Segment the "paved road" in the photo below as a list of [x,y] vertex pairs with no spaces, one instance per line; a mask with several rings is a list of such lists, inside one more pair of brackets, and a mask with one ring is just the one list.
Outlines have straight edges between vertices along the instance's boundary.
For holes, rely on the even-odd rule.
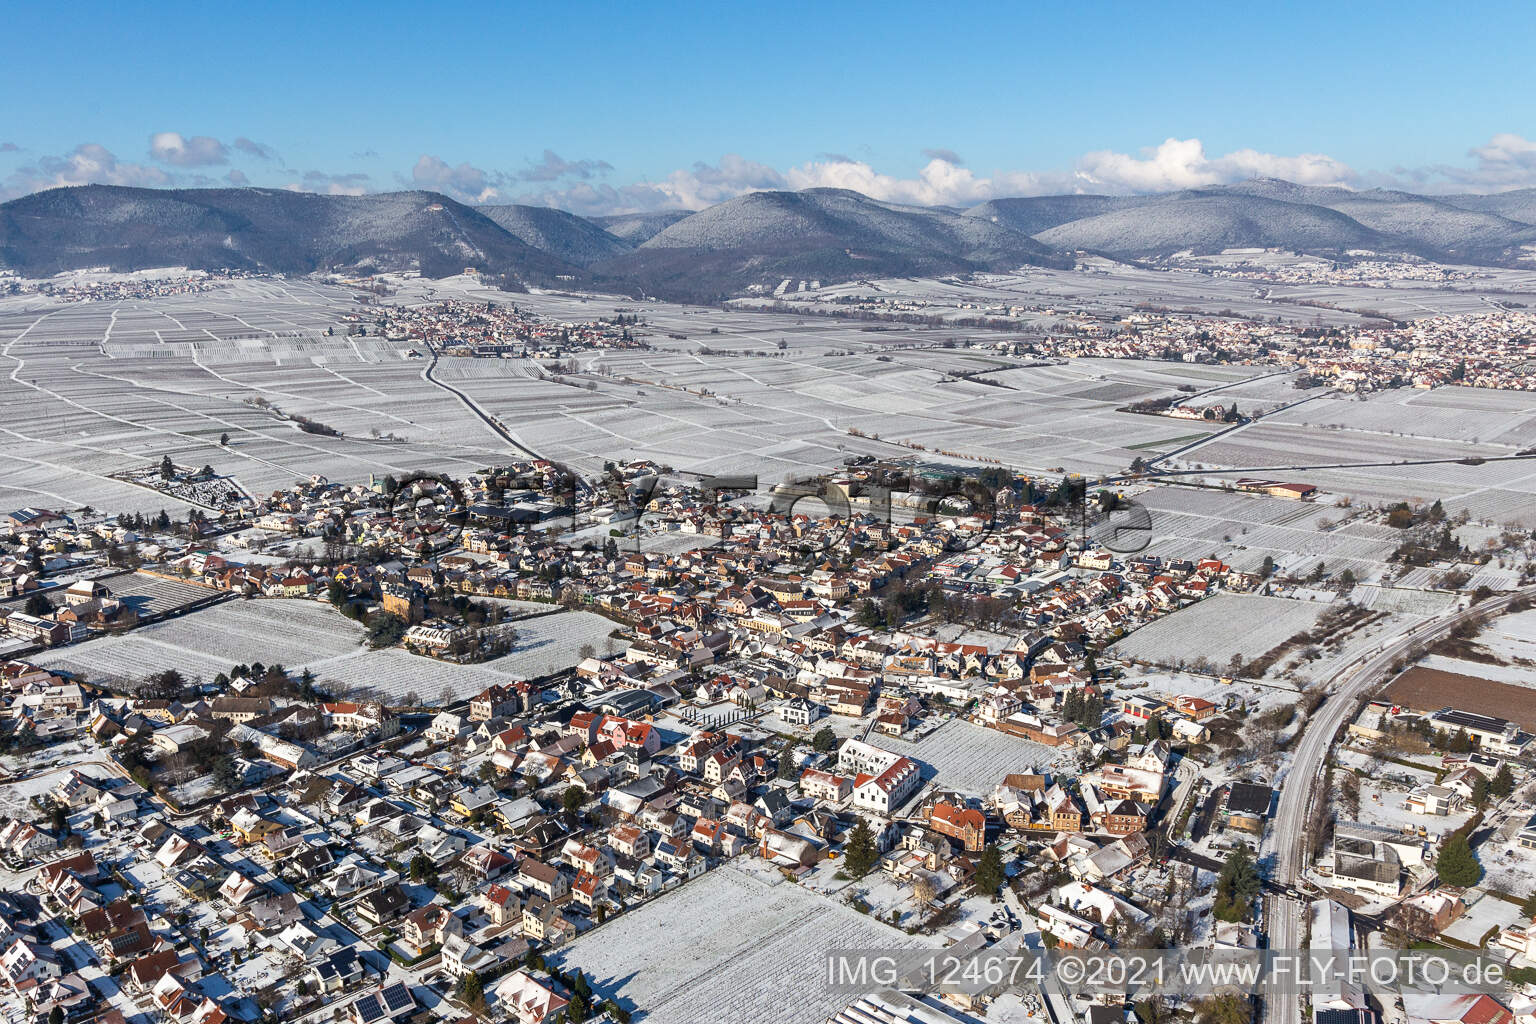
[[[1291,767],[1281,787],[1274,828],[1278,841],[1278,854],[1273,881],[1283,889],[1293,891],[1306,866],[1306,826],[1312,805],[1321,797],[1327,756],[1337,731],[1354,712],[1357,698],[1367,695],[1390,676],[1393,664],[1417,645],[1439,639],[1472,616],[1501,611],[1519,597],[1536,595],[1536,586],[1496,596],[1455,614],[1418,623],[1369,653],[1358,657],[1341,671],[1326,701],[1304,726]],[[1293,900],[1266,897],[1267,935],[1271,949],[1298,949],[1301,932],[1301,904]],[[1287,993],[1266,1003],[1267,1024],[1298,1024],[1300,1017],[1300,997]]]
[[[532,459],[550,461],[519,440],[495,417],[488,412],[474,399],[462,390],[439,379],[434,375],[439,357],[434,349],[430,360],[423,368],[422,379],[454,395],[466,409],[472,413],[496,434],[523,454]],[[595,488],[579,474],[573,472],[572,476],[578,490],[595,494]]]

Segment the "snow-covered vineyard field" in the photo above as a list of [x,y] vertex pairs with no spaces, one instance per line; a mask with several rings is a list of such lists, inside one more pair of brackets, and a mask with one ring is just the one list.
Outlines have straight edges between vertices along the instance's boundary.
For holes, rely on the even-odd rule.
[[1367,401],[1339,399],[1306,403],[1277,414],[1274,422],[1327,427],[1331,425],[1347,430],[1391,436],[1411,444],[1415,439],[1436,439],[1510,446],[1521,450],[1536,443],[1536,399],[1520,392],[1458,387],[1448,387],[1429,391],[1406,389],[1371,396]]
[[262,599],[228,602],[118,636],[104,637],[41,653],[32,660],[46,667],[69,671],[90,680],[135,681],[172,667],[189,679],[209,680],[237,664],[282,664],[291,674],[310,669],[321,687],[355,695],[370,694],[398,702],[410,691],[427,703],[439,703],[446,689],[454,700],[465,698],[492,684],[544,675],[577,665],[584,644],[602,653],[614,624],[590,612],[562,612],[517,623],[518,641],[512,653],[493,661],[471,665],[456,665],[414,655],[399,649],[373,650],[362,644],[363,628],[325,604],[309,600]]
[[1351,512],[1328,504],[1297,501],[1250,493],[1177,486],[1158,486],[1130,495],[1151,514],[1153,542],[1147,552],[1165,557],[1195,559],[1216,556],[1242,571],[1258,571],[1267,554],[1281,571],[1306,575],[1320,560],[1331,573],[1349,569],[1362,581],[1373,580],[1387,570],[1387,560],[1402,539],[1399,531],[1374,523],[1347,520]]
[[[699,473],[754,472],[767,481],[836,466],[846,454],[911,455],[899,441],[1038,473],[1061,467],[1092,476],[1124,472],[1132,460],[1169,450],[1216,426],[1118,412],[1125,403],[1153,397],[1192,397],[1260,410],[1303,396],[1274,368],[1088,359],[1019,368],[997,353],[941,345],[996,334],[951,328],[876,330],[825,318],[647,304],[651,350],[585,353],[567,384],[557,383],[548,364],[530,360],[444,359],[438,373],[484,405],[533,449],[593,474],[609,459],[644,456]],[[316,472],[337,480],[424,470],[467,472],[505,457],[507,446],[453,396],[422,379],[425,360],[402,341],[323,335],[353,303],[348,289],[300,282],[242,281],[206,294],[0,313],[0,345],[16,375],[0,378],[0,429],[9,440],[0,458],[0,507],[33,504],[184,513],[178,501],[110,478],[110,474],[170,456],[182,465],[210,464],[259,495]],[[1313,399],[1181,455],[1173,465],[1212,469],[1336,462],[1341,448],[1364,460],[1511,454],[1536,437],[1536,403],[1527,396],[1463,389],[1376,395],[1367,402]],[[1536,520],[1530,465],[1493,464],[1297,472],[1326,490],[1369,502],[1444,498],[1448,508],[1495,522]],[[519,295],[520,305],[569,321],[611,315],[615,300]],[[1374,561],[1373,537],[1328,536],[1315,557]],[[467,278],[432,283],[435,294],[507,300]],[[1168,553],[1197,554],[1210,538],[1180,529],[1163,542]],[[310,418],[343,432],[342,438],[306,434],[274,410]],[[1058,282],[1093,292],[1101,286],[1080,273]],[[888,282],[897,289],[952,289],[941,282]],[[410,283],[399,300],[425,298],[425,285]],[[999,284],[999,294],[1035,286],[1023,279]]]
[[1224,669],[1234,654],[1246,661],[1258,657],[1294,635],[1311,628],[1328,605],[1283,598],[1219,594],[1158,619],[1108,648],[1113,656],[1164,665],[1188,664],[1203,656],[1215,669]]
[[200,677],[205,681],[237,664],[280,664],[295,672],[358,649],[363,627],[339,614],[334,608],[314,601],[283,599],[233,600],[174,619],[148,625],[119,636],[104,637],[42,653],[32,660],[47,667],[64,669],[91,679],[139,679],[169,667],[191,679]]
[[[523,428],[530,443],[572,446],[571,459],[591,458],[594,445],[648,453],[700,472],[826,469],[836,447],[891,454],[890,442],[917,441],[930,448],[1037,469],[1063,464],[1089,471],[1121,471],[1137,453],[1123,446],[1145,438],[1147,419],[1115,411],[1126,400],[1168,394],[1190,377],[1149,373],[1145,368],[1090,361],[1023,369],[1000,369],[985,376],[990,383],[954,378],[953,373],[988,369],[996,361],[972,352],[892,350],[878,355],[821,353],[795,346],[781,358],[755,359],[674,351],[609,353],[583,362],[608,374],[581,378],[595,388],[587,398],[561,403],[560,419],[577,421],[543,439],[555,425],[532,420]],[[1163,434],[1170,438],[1210,428],[1170,422]],[[493,407],[498,400],[481,381],[467,387]],[[638,421],[627,408],[635,404],[657,414]],[[866,438],[849,437],[850,427],[864,432]],[[711,335],[708,345],[725,345]]]
[[[782,296],[799,307],[800,301],[809,306],[817,297],[880,297],[933,303],[925,312],[937,316],[974,316],[979,305],[1032,305],[1047,309],[1084,309],[1125,314],[1144,304],[1230,308],[1238,314],[1259,317],[1294,316],[1294,306],[1278,304],[1260,296],[1248,281],[1216,278],[1184,268],[1154,270],[1131,266],[1106,259],[1089,258],[1080,265],[1091,271],[1029,267],[1005,274],[974,274],[966,280],[897,278],[831,284],[802,294],[793,289]],[[1346,309],[1359,298],[1351,289],[1320,285],[1306,292],[1319,300],[1346,308],[1309,307],[1308,323],[1314,315],[1324,324],[1354,324],[1360,318]],[[1425,315],[1428,307],[1412,302],[1456,302],[1442,291],[1415,291],[1393,289],[1373,298],[1407,319]],[[1046,326],[1056,322],[1053,314],[1042,312],[1028,319]]]
[[828,989],[825,958],[829,950],[914,948],[922,941],[810,892],[769,870],[750,873],[729,863],[606,924],[565,947],[557,957],[564,969],[582,968],[600,995],[615,998],[649,1024],[698,1024],[726,1020],[752,1021],[756,1024],[819,1024],[854,998]]
[[[141,618],[171,611],[208,598],[214,593],[207,588],[193,584],[137,572],[106,576],[101,581],[114,597],[129,605]],[[19,607],[27,599],[23,596],[0,601],[0,605]],[[64,586],[73,580],[67,573],[58,578]],[[61,597],[56,590],[54,597],[56,604]]]
[[1070,752],[956,719],[945,723],[915,742],[877,734],[869,736],[869,742],[884,749],[907,756],[922,763],[924,780],[943,788],[988,796],[1006,774],[1050,771],[1070,762]]
[[[647,308],[654,351],[585,354],[571,383],[557,383],[547,365],[522,360],[444,359],[439,373],[509,425],[523,443],[590,473],[612,458],[645,456],[701,473],[754,472],[768,480],[836,466],[847,451],[904,455],[895,439],[1038,470],[1062,464],[1087,472],[1121,471],[1137,453],[1122,446],[1146,441],[1147,419],[1114,411],[1124,401],[1240,382],[1250,370],[1089,360],[1013,371],[1000,355],[936,347],[957,332],[914,328],[890,335],[830,321],[659,305]],[[92,505],[115,510],[182,510],[175,500],[109,479],[110,474],[169,455],[182,465],[210,464],[259,495],[316,472],[340,480],[428,469],[468,472],[495,460],[507,447],[452,396],[421,379],[425,362],[399,341],[322,335],[351,300],[344,288],[243,281],[218,292],[146,302],[100,304],[0,315],[0,345],[18,365],[17,380],[0,384],[17,399],[0,419],[16,440],[0,458],[0,504]],[[606,304],[539,296],[524,303],[567,319],[608,315]],[[343,432],[343,438],[305,434],[276,413],[305,416]],[[1166,440],[1206,428],[1170,422]],[[952,376],[992,369],[992,385]],[[768,358],[702,354],[707,348],[772,355]],[[889,441],[852,437],[850,427]]]
[[[1227,471],[1227,478],[1250,471],[1313,483],[1325,492],[1352,497],[1357,504],[1426,503],[1439,499],[1452,514],[1464,511],[1475,521],[1529,526],[1536,522],[1536,461],[1505,461],[1468,465],[1452,461],[1472,457],[1505,459],[1519,454],[1536,442],[1536,399],[1526,393],[1448,387],[1428,392],[1409,390],[1375,393],[1363,401],[1327,397],[1308,401],[1181,454],[1163,468]],[[1343,469],[1310,469],[1305,467],[1356,462],[1385,464]],[[1395,465],[1412,460],[1448,460],[1434,465]]]
[[[498,458],[506,446],[450,395],[421,381],[424,359],[409,357],[408,347],[376,338],[323,337],[350,296],[341,288],[242,281],[228,290],[140,303],[88,304],[28,313],[0,314],[0,347],[16,370],[15,379],[0,379],[0,429],[8,438],[0,460],[0,505],[90,505],[115,511],[184,511],[184,504],[153,491],[109,479],[109,474],[153,462],[166,454],[185,466],[210,464],[258,495],[317,472],[340,480],[428,469],[468,472]],[[274,411],[308,417],[342,432],[343,438],[306,434]],[[217,444],[223,433],[231,435],[228,449]]]
[[[566,612],[517,623],[518,640],[512,652],[502,657],[478,664],[458,665],[414,655],[397,648],[374,651],[363,647],[310,665],[321,684],[339,684],[346,693],[371,696],[398,703],[412,691],[426,704],[442,703],[446,694],[452,701],[466,698],[493,684],[504,684],[510,680],[533,678],[573,667],[580,662],[582,645],[591,644],[598,653],[604,652],[614,623],[590,612]],[[615,641],[615,651],[625,646]]]
[[191,583],[136,572],[129,574],[110,577],[103,581],[114,597],[132,606],[140,616],[162,613],[209,598],[212,593],[208,588]]

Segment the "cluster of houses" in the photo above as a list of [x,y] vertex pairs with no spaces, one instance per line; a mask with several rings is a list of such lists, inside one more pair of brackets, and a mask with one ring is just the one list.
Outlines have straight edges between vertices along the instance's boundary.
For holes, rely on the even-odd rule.
[[621,312],[616,317],[587,321],[555,321],[509,304],[450,300],[418,306],[386,305],[341,316],[350,331],[376,332],[392,340],[420,342],[447,356],[467,356],[553,359],[588,351],[607,349],[641,349],[649,347],[628,329],[638,323],[638,317]]

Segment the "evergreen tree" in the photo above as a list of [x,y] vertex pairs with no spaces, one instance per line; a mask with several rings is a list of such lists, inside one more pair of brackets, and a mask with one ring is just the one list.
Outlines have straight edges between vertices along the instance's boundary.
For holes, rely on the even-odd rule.
[[1445,884],[1464,888],[1474,885],[1482,875],[1481,865],[1471,849],[1466,836],[1459,832],[1452,835],[1440,850],[1435,864],[1438,877]]
[[779,754],[776,778],[782,780],[794,780],[797,776],[795,761],[793,757],[793,752],[797,744],[795,740],[788,740]]
[[1479,771],[1472,780],[1471,799],[1475,807],[1482,808],[1487,804],[1490,792],[1490,785],[1487,778]]
[[829,753],[836,745],[836,737],[829,726],[824,726],[814,734],[812,742],[814,750],[820,753]]
[[1240,842],[1228,856],[1217,879],[1214,912],[1217,919],[1230,923],[1250,919],[1253,901],[1261,890],[1261,881],[1250,851]]
[[463,978],[460,986],[461,990],[460,995],[463,1002],[468,1006],[476,1009],[484,1003],[484,990],[482,980],[477,972],[470,971]]
[[878,858],[874,835],[866,820],[861,817],[850,833],[846,844],[845,859],[845,871],[855,879],[864,877],[873,869]]
[[1508,764],[1504,763],[1500,768],[1489,785],[1489,791],[1495,798],[1502,799],[1509,796],[1513,792],[1514,784],[1514,779]]
[[995,897],[998,890],[1007,880],[998,846],[994,845],[986,846],[978,863],[974,878],[974,885],[978,893]]
[[1062,711],[1064,718],[1075,722],[1081,713],[1082,705],[1082,696],[1077,689],[1070,689],[1063,698]]

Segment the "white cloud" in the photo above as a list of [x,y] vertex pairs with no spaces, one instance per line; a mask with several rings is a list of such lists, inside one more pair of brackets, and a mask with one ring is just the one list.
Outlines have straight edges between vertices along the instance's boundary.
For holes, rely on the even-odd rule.
[[358,196],[377,191],[369,186],[370,176],[362,172],[333,174],[316,170],[311,170],[303,173],[300,179],[280,186],[288,191],[318,193],[331,195]]
[[1219,157],[1209,157],[1199,139],[1167,139],[1159,146],[1144,151],[1140,157],[1105,150],[1088,153],[1078,161],[1075,173],[1084,185],[1079,191],[1098,190],[1133,193],[1159,192],[1231,183],[1257,177],[1281,178],[1302,185],[1350,185],[1358,176],[1348,165],[1322,154],[1304,154],[1292,157],[1244,149]]
[[242,136],[235,139],[233,145],[237,149],[262,161],[269,161],[277,158],[277,154],[274,148]]
[[670,206],[675,208],[700,209],[751,191],[792,187],[787,177],[768,165],[749,160],[737,154],[727,154],[715,165],[695,163],[692,168],[676,170],[661,182],[636,184],[629,187],[637,195],[643,195],[648,188],[662,199],[656,208]]
[[160,162],[180,167],[191,167],[224,164],[228,162],[228,149],[221,141],[207,136],[195,136],[187,138],[176,132],[158,132],[150,136],[149,152],[152,158]]
[[1171,139],[1136,156],[1104,150],[1086,154],[1070,169],[1041,172],[1004,170],[984,176],[965,166],[952,150],[926,149],[927,162],[914,176],[904,177],[880,172],[866,162],[831,153],[784,171],[730,153],[714,165],[702,163],[672,173],[662,180],[617,187],[578,186],[519,197],[519,201],[542,203],[589,214],[634,212],[666,208],[699,209],[759,189],[841,188],[856,191],[883,201],[913,205],[967,207],[993,198],[1087,192],[1134,194],[1230,183],[1259,176],[1284,178],[1302,184],[1353,184],[1360,178],[1347,164],[1322,154],[1284,156],[1245,149],[1212,158],[1198,139]]
[[[1274,177],[1309,185],[1404,187],[1418,192],[1489,191],[1536,186],[1536,141],[1505,132],[1468,151],[1469,165],[1432,165],[1362,172],[1321,152],[1286,156],[1247,148],[1211,155],[1201,140],[1172,138],[1134,153],[1104,150],[1086,153],[1069,166],[1041,171],[1003,169],[984,172],[968,166],[956,151],[940,148],[923,149],[926,162],[912,175],[880,172],[865,160],[827,152],[785,170],[735,154],[681,168],[659,179],[617,184],[602,180],[613,168],[598,159],[569,160],[549,149],[519,172],[490,171],[465,161],[454,166],[436,155],[423,154],[400,185],[443,192],[464,202],[512,201],[548,205],[587,215],[703,208],[749,192],[768,189],[843,188],[894,203],[967,207],[993,198],[1071,193],[1141,194],[1232,183],[1255,177]],[[273,147],[238,136],[229,148],[215,138],[164,132],[151,136],[150,152],[159,165],[122,162],[100,144],[87,143],[62,156],[44,157],[10,174],[3,191],[11,196],[48,187],[90,182],[151,186],[184,186],[212,183],[191,169],[243,156],[256,161],[280,160]],[[269,177],[301,190],[356,195],[388,186],[365,175],[291,171],[274,162]],[[236,169],[222,181],[245,184],[250,178]]]
[[453,167],[435,155],[423,154],[412,170],[411,179],[415,186],[443,192],[455,198],[472,203],[483,203],[499,198],[500,194],[492,181],[493,175],[466,162]]
[[83,143],[64,156],[44,156],[37,163],[19,168],[6,179],[4,192],[11,197],[50,188],[91,183],[143,187],[171,187],[177,183],[170,174],[157,167],[119,161],[111,151],[96,143]]
[[593,159],[566,160],[550,149],[545,149],[539,163],[530,165],[527,169],[517,173],[516,177],[521,180],[539,182],[555,181],[564,178],[573,178],[585,180],[612,170],[612,165],[606,161]]
[[1501,191],[1520,188],[1536,187],[1536,143],[1515,133],[1498,133],[1485,144],[1471,148],[1467,154],[1476,160],[1476,165],[1471,168],[1442,165],[1434,167],[1430,173],[1442,180],[1431,183],[1431,187],[1461,191]]

